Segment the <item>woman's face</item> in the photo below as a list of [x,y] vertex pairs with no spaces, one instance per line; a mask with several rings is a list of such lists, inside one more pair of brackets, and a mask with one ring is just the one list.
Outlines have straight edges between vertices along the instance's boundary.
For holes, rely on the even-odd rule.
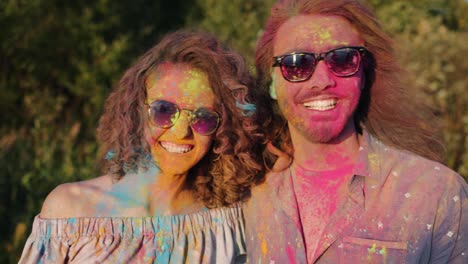
[[205,156],[211,146],[212,140],[214,133],[206,136],[194,132],[190,126],[188,116],[190,111],[198,108],[201,107],[213,110],[214,106],[215,96],[211,88],[206,74],[186,64],[180,63],[163,63],[156,68],[148,77],[145,83],[147,91],[147,99],[146,103],[149,104],[157,100],[164,100],[176,104],[179,109],[187,109],[188,111],[181,110],[179,118],[175,122],[173,126],[168,128],[161,128],[156,126],[149,122],[149,133],[147,133],[147,139],[154,159],[163,173],[177,175],[185,174]]

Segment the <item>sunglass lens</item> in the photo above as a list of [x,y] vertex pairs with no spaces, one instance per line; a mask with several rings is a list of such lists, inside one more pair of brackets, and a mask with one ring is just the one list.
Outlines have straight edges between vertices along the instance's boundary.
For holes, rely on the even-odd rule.
[[191,123],[191,126],[196,133],[203,135],[208,135],[214,132],[217,128],[219,124],[219,117],[217,113],[204,108],[199,108],[193,112]]
[[281,71],[284,78],[289,81],[295,82],[304,80],[310,77],[315,67],[316,61],[313,55],[307,54],[291,54],[284,57],[281,62]]
[[360,55],[358,50],[349,48],[339,49],[328,53],[326,59],[327,63],[330,68],[336,75],[341,76],[347,76],[353,74],[358,70],[360,61]]
[[163,128],[167,128],[173,126],[178,117],[179,112],[178,107],[174,104],[170,102],[162,100],[154,101],[150,106],[150,117],[156,126]]

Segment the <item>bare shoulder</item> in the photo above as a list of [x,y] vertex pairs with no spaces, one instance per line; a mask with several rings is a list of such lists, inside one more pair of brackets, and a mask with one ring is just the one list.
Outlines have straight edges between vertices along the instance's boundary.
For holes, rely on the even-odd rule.
[[111,188],[112,184],[112,179],[110,175],[106,175],[84,181],[61,184],[54,189],[47,197],[44,201],[40,215],[41,218],[59,218],[82,217],[90,216],[94,210],[93,206],[105,192]]

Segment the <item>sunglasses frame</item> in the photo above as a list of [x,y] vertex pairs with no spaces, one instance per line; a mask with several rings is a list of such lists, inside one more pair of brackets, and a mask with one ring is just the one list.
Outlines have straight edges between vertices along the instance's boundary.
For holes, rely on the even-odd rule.
[[[175,125],[175,124],[180,117],[182,111],[187,111],[188,113],[187,120],[188,118],[189,125],[192,130],[193,131],[198,134],[206,136],[209,135],[213,134],[219,127],[221,122],[221,118],[219,114],[215,111],[204,107],[199,107],[193,110],[192,110],[181,108],[176,104],[172,102],[165,100],[160,99],[154,101],[149,104],[145,103],[148,109],[148,114],[150,121],[150,123],[159,128],[167,129],[170,128]],[[157,125],[151,117],[151,105],[154,103],[160,101],[161,101],[174,105],[178,111],[174,114],[176,115],[174,120],[170,125],[164,126]],[[216,116],[216,126],[211,132],[207,133],[201,133],[197,131],[196,130],[193,126],[194,122],[193,121],[195,116],[194,113],[200,109],[205,109],[210,112],[215,114]]]
[[[361,64],[362,58],[367,53],[367,49],[362,46],[345,46],[329,50],[325,52],[318,53],[304,52],[295,52],[281,55],[273,57],[274,61],[271,67],[280,67],[282,75],[284,79],[290,82],[302,82],[306,81],[311,78],[319,61],[324,61],[328,68],[335,76],[342,77],[347,77],[352,75],[356,73],[359,69]],[[281,68],[283,59],[288,56],[292,56],[293,55],[309,55],[315,58],[315,63],[310,73],[304,79],[292,80],[288,79],[284,74]],[[359,55],[359,59],[358,64],[355,71],[347,74],[340,74],[333,71],[325,58],[329,54],[338,50],[342,50],[343,49],[350,49],[357,50]]]

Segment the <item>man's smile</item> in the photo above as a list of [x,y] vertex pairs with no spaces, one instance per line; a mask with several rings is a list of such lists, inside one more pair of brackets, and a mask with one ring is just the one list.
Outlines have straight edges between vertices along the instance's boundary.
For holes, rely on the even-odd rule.
[[333,109],[337,104],[337,99],[335,98],[329,98],[331,99],[319,100],[313,100],[305,102],[303,104],[306,108],[318,111],[325,111]]

